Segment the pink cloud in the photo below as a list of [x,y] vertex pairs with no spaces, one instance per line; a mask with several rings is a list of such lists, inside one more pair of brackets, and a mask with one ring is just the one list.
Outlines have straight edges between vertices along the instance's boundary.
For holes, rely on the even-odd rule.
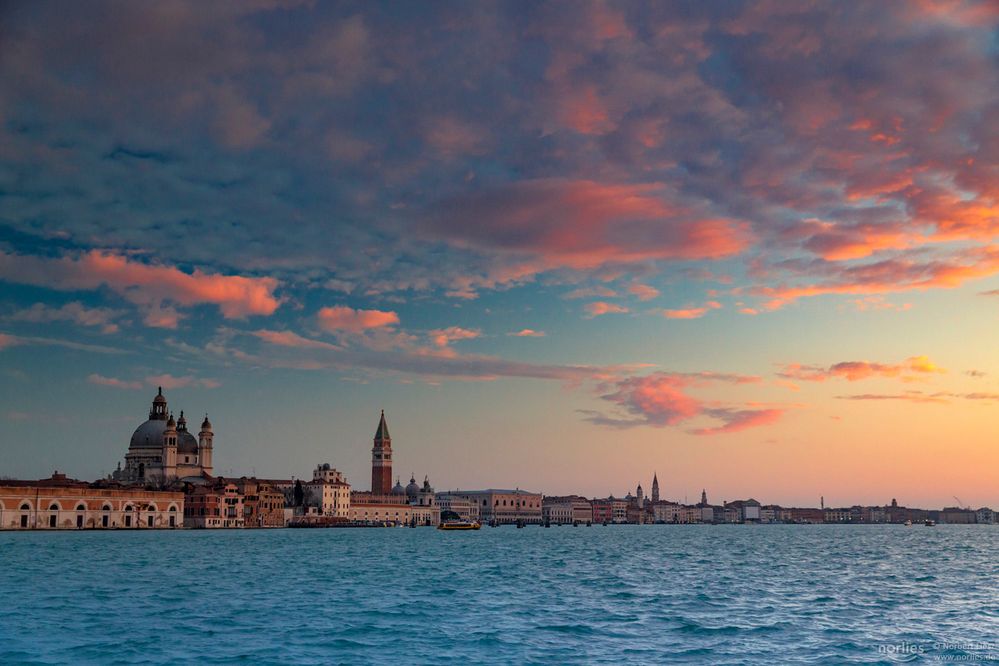
[[513,332],[507,334],[508,336],[521,337],[545,337],[545,331],[538,331],[528,328],[524,328],[519,331]]
[[695,429],[691,433],[699,435],[727,434],[775,423],[783,416],[785,409],[768,409],[716,410],[708,411],[713,417],[722,419],[724,423],[719,426]]
[[139,381],[127,381],[111,377],[106,377],[99,374],[90,374],[87,378],[88,383],[97,385],[130,390],[137,390],[143,388],[143,383]]
[[645,376],[620,379],[613,383],[614,390],[600,396],[603,400],[616,404],[628,414],[628,418],[620,418],[591,411],[586,412],[588,422],[619,428],[625,428],[645,425],[655,427],[678,426],[696,418],[709,418],[721,421],[721,425],[692,429],[690,434],[707,435],[732,433],[776,422],[786,410],[781,408],[759,408],[751,403],[736,407],[718,406],[688,394],[686,390],[700,383],[718,381],[734,383],[756,383],[761,378],[721,373],[679,373],[657,372]]
[[[162,307],[165,302],[185,306],[216,304],[226,318],[241,318],[251,315],[271,315],[281,303],[273,294],[279,283],[275,278],[234,276],[207,273],[197,269],[188,274],[172,266],[141,263],[110,251],[92,250],[84,253],[58,258],[46,258],[0,252],[0,278],[11,282],[41,286],[64,291],[91,290],[106,286],[131,302],[149,308]],[[176,325],[176,319],[165,323]]]
[[562,298],[569,300],[588,298],[612,298],[618,296],[617,292],[609,288],[602,286],[584,287],[578,288],[564,294]]
[[18,345],[20,343],[19,339],[15,336],[3,333],[0,333],[0,350],[1,350]]
[[480,337],[481,331],[467,329],[455,326],[429,331],[430,338],[434,345],[438,347],[448,347],[453,341],[473,339]]
[[671,195],[667,187],[659,184],[609,184],[580,180],[545,179],[519,182],[460,196],[441,202],[427,213],[423,227],[432,234],[447,239],[455,245],[534,258],[536,272],[560,268],[591,269],[610,264],[627,264],[657,260],[718,259],[738,254],[750,241],[747,225],[742,222],[710,215],[670,201]]
[[642,301],[646,301],[654,299],[660,295],[659,290],[651,286],[639,283],[633,283],[627,287],[628,292],[635,296]]
[[251,333],[255,336],[264,341],[274,345],[310,349],[340,350],[342,348],[337,345],[321,341],[306,338],[293,332],[289,331],[258,330]]
[[834,378],[842,378],[851,382],[876,377],[900,378],[904,381],[911,380],[921,375],[947,372],[936,365],[927,356],[913,356],[898,364],[887,364],[864,361],[854,361],[840,362],[827,367],[796,364],[785,365],[778,375],[788,379],[803,381],[821,382]]
[[145,383],[149,386],[161,386],[165,389],[175,389],[193,387],[212,389],[220,387],[221,383],[216,380],[199,378],[189,375],[177,377],[170,374],[161,374],[145,377]]
[[395,312],[389,311],[353,309],[346,306],[333,306],[331,307],[324,307],[318,312],[317,317],[320,327],[329,332],[337,332],[344,331],[352,333],[361,333],[368,330],[384,328],[397,325],[400,321],[398,316]]
[[628,308],[623,306],[602,301],[599,301],[587,304],[584,307],[590,318],[612,313],[625,313],[630,312]]
[[[988,246],[960,251],[949,257],[934,259],[897,257],[872,263],[843,266],[835,265],[810,265],[792,269],[808,279],[825,278],[805,284],[753,288],[750,293],[771,299],[762,306],[769,310],[777,309],[800,298],[832,294],[866,295],[938,288],[954,288],[969,280],[989,276],[999,272],[999,247]],[[783,267],[794,267],[792,263]]]
[[59,321],[68,321],[81,326],[92,327],[99,327],[103,333],[111,334],[116,332],[120,329],[114,320],[122,315],[120,311],[104,308],[89,308],[78,302],[71,302],[57,308],[38,303],[27,309],[17,312],[10,316],[9,320],[37,323],[45,323]]
[[700,318],[712,310],[721,308],[721,304],[714,301],[710,301],[699,307],[694,307],[682,309],[666,309],[661,311],[661,314],[668,319],[695,319]]

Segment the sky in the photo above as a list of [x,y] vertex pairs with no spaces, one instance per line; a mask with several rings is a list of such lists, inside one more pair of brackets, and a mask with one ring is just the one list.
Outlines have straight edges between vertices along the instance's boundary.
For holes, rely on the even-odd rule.
[[712,502],[749,498],[791,506],[878,504],[999,506],[999,5],[991,2],[530,2],[326,3],[255,0],[248,2],[4,2],[0,19],[0,476],[41,479],[57,469],[77,478],[95,479],[114,470],[160,385],[173,411],[213,420],[216,473],[309,477],[317,462],[331,462],[357,489],[368,489],[371,439],[383,408],[393,437],[397,476],[428,476],[435,488],[517,487],[553,494],[623,495],[658,475],[664,498],[695,501],[703,488]]

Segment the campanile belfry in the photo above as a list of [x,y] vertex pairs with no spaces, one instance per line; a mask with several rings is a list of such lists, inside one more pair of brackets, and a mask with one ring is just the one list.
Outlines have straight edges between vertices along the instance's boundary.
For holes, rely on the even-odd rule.
[[392,485],[392,455],[391,440],[384,414],[384,410],[382,410],[379,424],[374,439],[372,453],[372,472],[371,493],[378,495],[387,495],[391,493]]

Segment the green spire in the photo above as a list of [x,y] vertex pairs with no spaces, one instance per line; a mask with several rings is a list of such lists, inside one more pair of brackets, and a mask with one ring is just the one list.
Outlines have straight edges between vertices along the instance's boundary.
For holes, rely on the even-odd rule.
[[382,410],[380,420],[374,439],[376,442],[383,441],[389,441],[391,440],[385,419],[384,410]]

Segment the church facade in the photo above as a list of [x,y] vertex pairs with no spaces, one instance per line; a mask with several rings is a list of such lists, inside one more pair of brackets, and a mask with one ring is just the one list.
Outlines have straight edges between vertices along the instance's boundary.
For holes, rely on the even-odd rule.
[[196,438],[188,429],[187,421],[182,410],[177,420],[168,409],[168,404],[161,387],[152,402],[147,420],[134,431],[124,461],[112,475],[113,480],[128,484],[164,485],[180,478],[212,476],[213,471],[213,427],[206,414]]

